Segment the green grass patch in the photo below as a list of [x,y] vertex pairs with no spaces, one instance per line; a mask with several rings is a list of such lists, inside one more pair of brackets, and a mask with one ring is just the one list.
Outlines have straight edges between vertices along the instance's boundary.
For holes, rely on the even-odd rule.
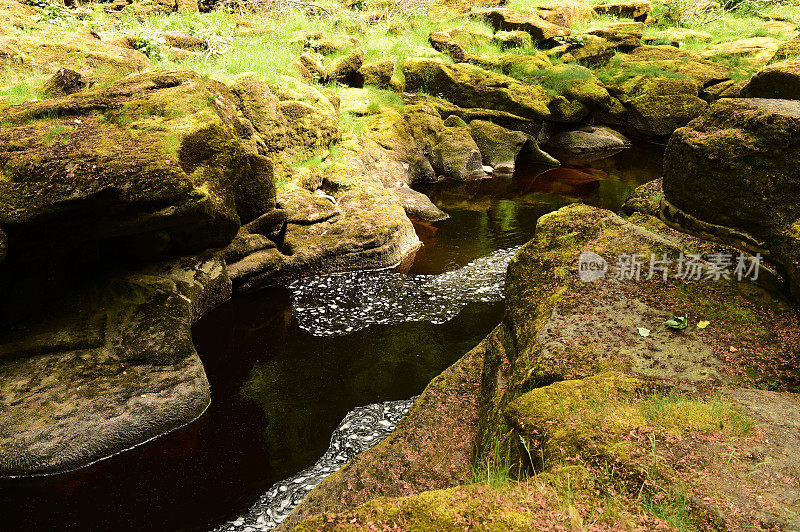
[[69,141],[70,133],[75,130],[75,128],[58,124],[56,124],[49,128],[44,135],[44,141],[48,146],[58,142],[66,145]]
[[48,98],[47,94],[40,91],[30,84],[26,83],[18,83],[11,86],[0,88],[0,106],[4,105],[18,105],[32,100]]
[[731,403],[723,398],[716,396],[706,400],[691,398],[677,391],[673,391],[667,394],[647,397],[639,406],[641,413],[646,421],[662,429],[675,433],[682,433],[690,431],[711,432],[724,431],[734,436],[749,436],[753,434],[755,429],[754,421]]
[[573,63],[556,63],[552,65],[544,68],[533,70],[526,68],[522,65],[512,65],[509,70],[508,75],[526,83],[533,84],[537,84],[541,86],[550,93],[557,96],[564,93],[577,84],[586,82],[592,79],[592,72],[586,68]]

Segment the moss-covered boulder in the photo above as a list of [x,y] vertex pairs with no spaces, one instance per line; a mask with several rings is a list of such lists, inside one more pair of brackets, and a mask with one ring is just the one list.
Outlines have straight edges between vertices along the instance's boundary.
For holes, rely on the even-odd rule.
[[248,222],[275,206],[272,161],[258,153],[252,125],[238,115],[232,95],[223,84],[204,81],[191,72],[140,73],[123,79],[104,89],[93,89],[62,98],[33,102],[7,108],[0,115],[5,126],[0,131],[0,225],[8,237],[8,262],[23,263],[82,249],[109,249],[141,248],[140,243],[151,242],[148,256],[155,257],[167,253],[185,253],[227,244],[236,233],[241,221]]
[[800,58],[800,37],[796,37],[788,41],[783,42],[778,48],[772,58],[767,62],[769,64]]
[[372,116],[366,122],[363,144],[365,148],[362,158],[370,173],[381,177],[382,182],[388,186],[396,186],[402,183],[411,184],[436,181],[437,175],[432,165],[433,159],[433,147],[438,141],[439,134],[444,126],[441,116],[432,106],[425,104],[406,105],[402,111],[386,107],[380,113]]
[[590,35],[603,38],[615,49],[624,52],[628,52],[642,45],[642,41],[644,29],[644,24],[639,22],[614,22],[596,26],[583,31],[582,35]]
[[465,181],[472,177],[483,175],[481,159],[481,153],[470,133],[470,129],[465,122],[457,117],[453,116],[444,121],[444,126],[440,132],[436,143],[433,147],[433,167],[440,176],[458,181]]
[[640,133],[650,136],[666,136],[698,116],[706,109],[707,103],[699,97],[699,85],[694,79],[638,76],[612,88],[612,90],[628,108],[628,125]]
[[293,160],[309,158],[322,151],[327,149],[330,144],[341,139],[341,132],[338,126],[338,111],[330,100],[316,88],[298,82],[295,88],[273,90],[264,82],[253,80],[244,80],[232,86],[231,90],[235,96],[235,102],[241,113],[252,125],[259,138],[258,147],[259,152],[273,158],[277,171],[284,179],[290,172]]
[[792,100],[746,99],[723,99],[714,103],[702,117],[675,132],[670,141],[665,155],[664,194],[669,205],[664,207],[664,214],[670,223],[689,231],[769,255],[776,261],[783,264],[793,285],[793,292],[797,294],[800,273],[788,248],[795,223],[800,217],[800,201],[797,194],[786,192],[797,190],[800,180],[794,161],[800,150],[797,132],[800,127],[800,102]]
[[414,96],[414,101],[425,104],[434,110],[444,119],[450,116],[456,116],[468,123],[474,120],[480,120],[489,121],[513,131],[520,131],[535,137],[541,132],[544,122],[541,120],[526,118],[507,112],[483,108],[464,108],[440,98],[421,93]]
[[267,234],[276,245],[255,251],[230,264],[228,270],[236,290],[244,291],[256,289],[267,283],[312,274],[323,274],[360,269],[391,267],[399,263],[421,245],[394,187],[423,175],[434,180],[436,176],[427,157],[432,157],[432,148],[443,122],[432,109],[409,105],[404,114],[387,107],[366,124],[367,134],[360,138],[345,134],[335,153],[320,154],[321,162],[311,161],[304,167],[287,167],[287,181],[280,185],[276,202],[284,216],[273,220],[265,215],[245,226],[249,233]]
[[[639,500],[672,509],[664,514],[672,523],[687,522],[697,529],[735,529],[756,523],[759,528],[793,528],[799,522],[794,513],[797,503],[791,499],[800,492],[793,484],[798,475],[792,472],[799,462],[782,451],[800,440],[781,425],[797,426],[800,407],[796,394],[750,389],[728,390],[714,394],[697,394],[652,390],[655,384],[609,372],[585,379],[560,382],[524,394],[509,405],[506,415],[515,430],[522,434],[531,453],[545,469],[576,461],[583,467],[592,468],[592,463],[614,468],[618,486],[639,486]],[[746,461],[736,463],[718,459],[721,453],[757,453],[770,461],[769,472],[758,471],[764,462]],[[773,483],[773,475],[783,479]]]
[[[47,294],[43,300],[32,300],[30,295],[7,292],[0,308],[4,326],[0,339],[0,472],[0,477],[59,473],[82,467],[140,444],[193,421],[205,411],[211,398],[203,366],[193,347],[190,328],[195,319],[230,296],[230,285],[222,257],[208,254],[116,273],[71,274],[69,288]],[[40,305],[48,307],[43,316]]]
[[[662,76],[684,78],[694,80],[701,86],[707,86],[728,80],[731,76],[731,69],[725,65],[702,58],[697,53],[684,50],[668,45],[647,45],[638,47],[623,55],[618,55],[619,59],[615,66],[624,71],[630,68],[635,72],[643,70],[648,71],[647,75],[657,77]],[[663,71],[662,75],[659,71]]]
[[710,33],[702,30],[676,27],[655,31],[650,31],[644,39],[644,43],[648,45],[663,45],[667,44],[674,47],[679,48],[685,43],[700,42],[700,43],[713,41],[713,37]]
[[302,77],[309,83],[317,82],[324,83],[328,81],[330,77],[328,72],[318,57],[311,53],[307,52],[300,55],[297,62],[300,64],[297,67]]
[[492,38],[492,42],[498,45],[502,48],[526,48],[531,47],[533,43],[530,34],[521,30],[517,30],[513,31],[497,31]]
[[81,74],[72,70],[62,68],[57,70],[41,87],[42,92],[52,97],[60,97],[69,95],[84,89],[88,84]]
[[541,164],[553,166],[559,165],[558,161],[540,149],[535,139],[528,135],[519,131],[511,131],[491,122],[483,120],[474,120],[469,123],[470,133],[480,151],[483,165],[491,166],[495,173],[513,173],[518,159],[526,164]]
[[395,60],[387,59],[363,64],[359,71],[363,79],[364,85],[372,85],[385,90],[393,86],[393,78],[395,71]]
[[35,75],[41,72],[54,72],[61,67],[75,71],[94,81],[118,77],[152,68],[150,60],[143,54],[133,49],[103,41],[88,33],[68,32],[52,30],[43,30],[27,34],[12,34],[0,37],[0,58],[8,71],[13,71],[20,74]]
[[720,60],[734,60],[738,57],[743,62],[753,67],[763,66],[773,57],[783,42],[773,37],[750,37],[717,44],[709,46],[698,52],[698,56],[702,58]]
[[446,31],[435,31],[430,33],[429,38],[429,42],[434,50],[447,54],[452,58],[454,62],[459,63],[467,62],[470,56],[466,51],[464,47],[459,40]]
[[449,64],[433,59],[414,58],[405,61],[403,67],[407,91],[411,92],[424,91],[430,94],[440,96],[461,107],[470,107],[489,108],[507,112],[527,118],[543,119],[551,116],[549,105],[554,98],[539,86],[526,85],[513,78],[475,66],[467,64]]
[[588,34],[582,36],[575,42],[564,45],[563,49],[559,50],[558,55],[561,61],[568,62],[576,62],[583,65],[590,65],[594,66],[606,64],[615,54],[615,48],[606,38]]
[[473,16],[487,21],[497,31],[511,31],[520,30],[528,33],[535,42],[546,41],[557,37],[570,35],[570,31],[567,27],[552,23],[534,13],[516,11],[506,8],[481,8],[472,11]]
[[553,474],[544,474],[525,483],[502,483],[498,485],[483,482],[427,492],[404,497],[377,499],[354,508],[339,512],[326,512],[301,522],[290,530],[297,532],[350,530],[373,527],[391,530],[430,530],[457,532],[467,527],[472,530],[503,531],[563,529],[577,529],[582,523],[591,522],[594,530],[626,530],[668,528],[666,521],[656,517],[642,514],[635,501],[601,495],[595,492],[596,487],[588,471],[578,466],[567,466]]
[[795,59],[770,64],[756,73],[743,88],[742,96],[747,97],[800,100],[800,59]]
[[623,1],[611,1],[600,4],[594,6],[595,13],[599,15],[611,15],[622,18],[630,18],[638,22],[645,22],[650,12],[652,12],[653,6],[649,0],[625,0]]
[[363,64],[364,60],[364,55],[363,50],[359,50],[338,58],[331,62],[327,69],[330,79],[349,86],[358,87],[363,86],[363,78],[359,75],[359,70]]
[[568,28],[576,24],[584,23],[592,19],[595,15],[591,5],[585,0],[554,0],[544,3],[539,3],[536,6],[536,13],[542,18],[554,24]]
[[662,179],[660,178],[639,186],[634,189],[627,198],[622,207],[622,211],[629,215],[639,212],[651,216],[658,217],[660,213],[660,206],[663,195],[663,186]]
[[[553,64],[543,55],[506,54],[495,59],[495,65],[508,75],[526,83],[540,86],[554,98],[549,104],[552,114],[552,121],[573,122],[579,121],[592,111],[609,110],[612,104],[612,98],[607,89],[589,68],[575,64]],[[569,119],[558,108],[571,105],[576,113],[585,115],[577,119]]]

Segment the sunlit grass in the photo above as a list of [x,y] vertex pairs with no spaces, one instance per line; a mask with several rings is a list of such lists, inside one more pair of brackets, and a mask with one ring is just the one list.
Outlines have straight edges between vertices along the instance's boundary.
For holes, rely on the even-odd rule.
[[48,96],[41,92],[29,83],[20,83],[5,87],[0,87],[0,107],[7,105],[17,105],[32,100],[45,98]]
[[753,434],[755,430],[754,421],[726,399],[717,396],[704,400],[691,398],[677,391],[673,391],[667,394],[650,396],[643,401],[639,407],[645,420],[654,425],[670,432],[682,433],[688,430],[693,430],[703,432],[719,432],[724,431],[736,436],[748,436]]

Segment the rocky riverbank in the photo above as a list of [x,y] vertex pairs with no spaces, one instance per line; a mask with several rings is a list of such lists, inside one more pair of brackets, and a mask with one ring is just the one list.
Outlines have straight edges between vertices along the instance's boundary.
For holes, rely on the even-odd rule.
[[[800,125],[797,31],[784,14],[758,19],[760,35],[716,36],[669,27],[675,14],[647,1],[486,5],[438,0],[420,7],[365,2],[349,5],[243,6],[158,2],[64,5],[0,0],[0,55],[4,60],[0,108],[0,476],[44,475],[86,466],[196,420],[209,404],[209,385],[191,339],[191,323],[234,293],[311,275],[391,267],[409,259],[421,244],[411,220],[439,221],[448,215],[411,187],[440,180],[464,182],[532,168],[579,167],[628,148],[633,137],[668,143],[663,179],[640,188],[626,207],[631,218],[577,204],[541,218],[536,237],[512,259],[505,287],[509,305],[504,321],[481,345],[431,383],[392,436],[317,486],[283,526],[312,529],[374,523],[403,528],[425,522],[432,528],[495,524],[512,530],[530,522],[655,528],[662,525],[728,528],[797,526],[798,351],[796,297],[800,275],[798,181],[794,157]],[[678,267],[691,255],[702,278],[641,278],[612,271],[619,256],[642,257],[647,270],[651,255]],[[577,260],[583,251],[605,259],[609,274],[583,283]],[[761,256],[769,260],[757,285],[752,265]],[[567,183],[600,179],[577,171]],[[726,256],[724,275],[706,274]]]

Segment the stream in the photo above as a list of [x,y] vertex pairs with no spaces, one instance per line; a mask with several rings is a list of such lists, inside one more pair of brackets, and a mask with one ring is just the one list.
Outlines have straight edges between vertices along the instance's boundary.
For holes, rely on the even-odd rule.
[[0,530],[268,530],[316,483],[355,454],[385,438],[429,381],[479,343],[502,318],[504,270],[515,251],[532,237],[538,217],[577,200],[616,211],[632,188],[660,176],[662,147],[637,144],[619,155],[591,163],[591,168],[527,169],[515,176],[460,183],[445,182],[419,189],[452,217],[439,223],[414,222],[424,247],[401,269],[312,277],[238,296],[207,314],[193,328],[194,343],[204,363],[212,391],[211,407],[196,422],[151,442],[75,472],[39,478],[0,480]]

